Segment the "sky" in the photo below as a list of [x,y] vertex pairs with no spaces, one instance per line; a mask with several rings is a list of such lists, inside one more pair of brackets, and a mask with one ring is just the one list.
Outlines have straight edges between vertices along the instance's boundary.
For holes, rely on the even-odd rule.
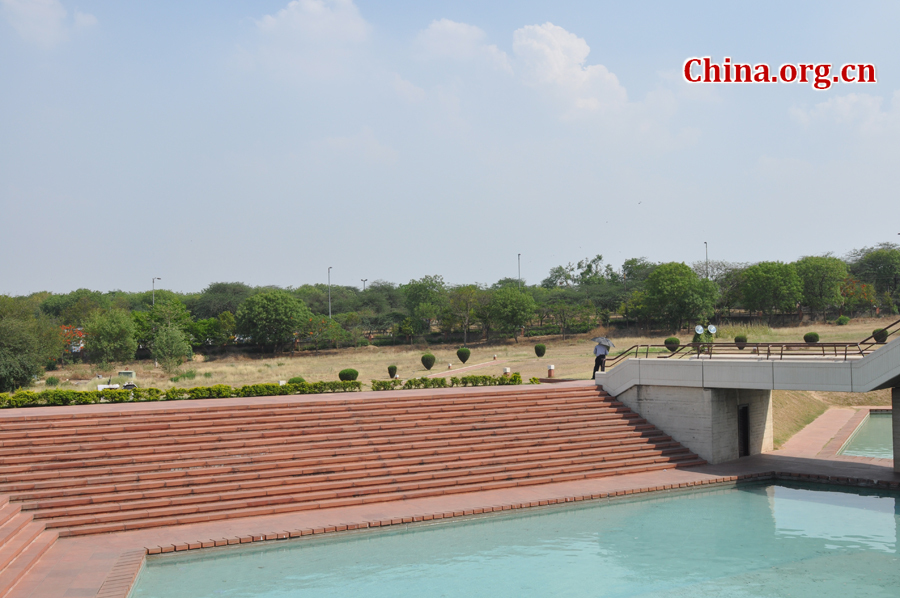
[[[900,2],[471,2],[336,0],[199,0],[191,1],[0,0],[0,295],[88,289],[143,291],[159,276],[158,287],[189,293],[221,280],[287,287],[326,282],[356,286],[379,279],[399,283],[437,273],[452,285],[519,276],[534,285],[555,266],[600,254],[617,269],[629,257],[690,263],[706,258],[736,262],[784,261],[900,240],[897,203],[900,174]],[[688,57],[749,63],[873,63],[878,83],[836,84],[824,91],[807,84],[690,84],[681,73]]]

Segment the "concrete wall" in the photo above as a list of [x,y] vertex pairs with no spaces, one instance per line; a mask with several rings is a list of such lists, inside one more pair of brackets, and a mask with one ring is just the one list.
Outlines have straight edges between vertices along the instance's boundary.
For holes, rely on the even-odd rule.
[[737,459],[739,454],[737,417],[739,405],[749,405],[750,454],[758,454],[773,450],[773,430],[771,390],[717,389],[673,386],[640,385],[632,387],[616,398],[707,461],[714,464]]

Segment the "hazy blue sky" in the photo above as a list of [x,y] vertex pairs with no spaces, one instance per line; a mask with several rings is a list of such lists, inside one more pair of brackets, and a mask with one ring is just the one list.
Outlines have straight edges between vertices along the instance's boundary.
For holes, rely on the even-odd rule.
[[[897,191],[900,180],[900,2],[401,2],[358,0],[127,2],[80,0],[0,0],[0,293],[63,292],[78,288],[143,290],[159,275],[165,288],[198,291],[214,280],[290,286],[324,281],[330,265],[334,284],[359,285],[362,278],[402,282],[437,273],[453,284],[516,276],[516,253],[522,253],[522,278],[538,283],[553,266],[600,253],[617,268],[627,257],[644,256],[655,261],[701,261],[707,240],[711,259],[738,261],[783,260],[899,240]],[[687,57],[708,55],[752,64],[872,62],[877,66],[878,83],[814,90],[810,84],[690,85],[680,72]]]

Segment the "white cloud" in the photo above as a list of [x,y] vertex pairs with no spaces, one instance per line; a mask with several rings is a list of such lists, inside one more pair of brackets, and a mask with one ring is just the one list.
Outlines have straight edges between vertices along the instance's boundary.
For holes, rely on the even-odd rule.
[[79,29],[92,26],[97,24],[97,19],[92,15],[76,11],[74,18],[70,23],[68,12],[59,0],[0,0],[3,15],[22,38],[29,42],[44,48],[49,49],[67,40],[72,29]]
[[505,52],[498,49],[496,45],[485,44],[486,33],[477,26],[452,21],[445,18],[432,22],[427,29],[420,31],[416,40],[418,46],[425,58],[446,58],[458,60],[483,60],[494,67],[508,72],[512,72],[508,57]]
[[361,158],[367,162],[378,164],[392,164],[396,162],[397,154],[394,149],[379,142],[371,128],[366,125],[358,135],[343,137],[329,137],[324,140],[324,148],[343,155]]
[[885,100],[881,97],[862,93],[860,94],[853,93],[843,96],[838,96],[817,104],[810,109],[792,108],[791,113],[795,120],[806,126],[824,124],[833,124],[851,128],[866,134],[877,134],[885,132],[900,125],[900,90],[894,93],[889,110],[882,109]]
[[274,15],[267,15],[256,21],[257,29],[263,38],[259,51],[259,60],[269,67],[290,72],[298,69],[312,74],[327,75],[343,70],[352,59],[352,49],[367,40],[369,27],[352,0],[293,0]]
[[627,102],[627,94],[615,75],[602,65],[585,65],[590,49],[585,40],[550,22],[540,25],[530,25],[516,30],[513,35],[513,50],[518,62],[522,67],[519,71],[525,82],[533,87],[551,89],[563,97],[576,111],[605,109],[622,105]]
[[413,103],[417,103],[423,101],[426,96],[425,90],[404,79],[398,74],[394,73],[393,85],[394,89],[398,96],[407,101]]

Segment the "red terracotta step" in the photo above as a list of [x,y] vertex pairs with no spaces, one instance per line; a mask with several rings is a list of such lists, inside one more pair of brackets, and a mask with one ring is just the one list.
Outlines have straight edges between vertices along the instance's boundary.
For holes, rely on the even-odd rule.
[[479,467],[504,465],[507,469],[538,469],[556,464],[630,459],[682,453],[688,451],[677,443],[671,442],[664,446],[648,445],[634,448],[628,452],[618,451],[614,447],[589,450],[561,451],[550,454],[523,454],[506,456],[490,455],[472,455],[468,458],[450,462],[442,461],[424,464],[387,466],[383,468],[366,470],[352,469],[322,473],[311,473],[304,469],[296,471],[282,470],[271,472],[270,477],[254,474],[211,476],[202,480],[184,480],[195,483],[151,489],[113,489],[81,496],[50,497],[22,504],[24,510],[41,510],[47,516],[47,510],[87,505],[92,507],[81,512],[98,512],[111,508],[107,503],[124,502],[128,508],[140,508],[140,501],[191,495],[192,499],[204,494],[295,485],[301,480],[304,487],[314,490],[317,482],[328,482],[334,487],[343,487],[350,483],[372,478],[388,476],[419,475],[426,472],[430,475],[442,475],[446,472],[459,469],[472,470]]
[[152,500],[138,500],[121,503],[118,511],[106,507],[110,505],[94,505],[33,512],[34,517],[53,527],[111,522],[132,519],[136,513],[145,518],[168,516],[175,513],[203,513],[268,504],[278,504],[376,494],[400,490],[405,491],[463,485],[472,483],[541,476],[578,473],[642,465],[648,466],[663,462],[667,463],[679,460],[679,456],[652,455],[645,457],[631,457],[613,460],[595,460],[589,463],[549,463],[537,470],[521,466],[475,467],[467,470],[436,472],[429,474],[355,480],[351,487],[338,483],[309,484],[227,492]]
[[94,478],[85,476],[74,480],[67,478],[50,480],[39,484],[32,483],[13,496],[17,501],[30,500],[58,496],[75,496],[95,493],[99,489],[133,491],[143,488],[156,488],[198,484],[207,479],[235,479],[253,477],[277,476],[295,468],[325,469],[340,471],[458,460],[486,456],[546,455],[563,451],[587,451],[601,449],[615,451],[630,451],[637,447],[678,445],[669,437],[658,433],[653,435],[631,436],[619,439],[598,440],[592,439],[579,442],[547,443],[520,442],[516,443],[502,443],[480,446],[473,452],[473,446],[449,447],[442,449],[407,451],[391,450],[390,452],[342,454],[311,458],[303,454],[271,455],[278,460],[266,461],[250,461],[226,467],[199,467],[188,471],[183,469],[156,471],[151,474],[104,475]]
[[436,496],[447,494],[480,491],[534,484],[542,484],[582,479],[604,477],[677,467],[693,467],[705,464],[704,460],[696,459],[677,462],[626,467],[619,469],[518,480],[507,480],[496,482],[449,487],[445,489],[387,493],[367,496],[316,501],[308,503],[290,503],[267,505],[234,510],[205,513],[192,513],[185,515],[170,515],[153,519],[137,519],[125,521],[91,524],[59,528],[60,537],[111,532],[196,523],[210,521],[277,514],[322,508],[332,508],[362,504]]
[[[461,393],[451,389],[434,391],[426,396],[406,392],[392,397],[361,399],[350,398],[338,400],[322,401],[309,400],[309,396],[260,397],[254,402],[241,405],[216,405],[215,399],[182,402],[170,408],[149,408],[152,403],[132,404],[122,404],[122,411],[110,412],[92,412],[90,406],[86,406],[85,411],[78,413],[29,415],[17,417],[9,423],[19,429],[24,429],[30,425],[37,427],[55,423],[101,420],[114,420],[127,421],[136,418],[157,418],[164,417],[183,418],[213,414],[248,413],[286,408],[305,407],[317,410],[326,410],[336,408],[365,409],[379,409],[401,405],[425,406],[443,404],[469,404],[486,403],[513,398],[517,400],[525,400],[535,397],[543,399],[565,400],[570,397],[594,397],[602,399],[611,399],[604,391],[590,388],[546,389],[506,388],[485,388],[481,393]],[[142,406],[149,407],[142,409],[133,409]]]
[[44,524],[32,521],[32,516],[20,515],[26,520],[25,523],[16,529],[15,533],[8,535],[4,540],[0,541],[0,571],[11,563],[44,529]]
[[[188,428],[167,433],[168,438],[182,443],[199,442],[209,438],[229,438],[254,437],[254,433],[276,435],[291,433],[313,434],[331,432],[364,432],[383,429],[398,429],[428,425],[444,425],[446,420],[426,419],[364,418],[335,420],[310,426],[298,421],[295,426],[275,426],[265,423],[207,428]],[[53,441],[46,439],[11,441],[7,447],[0,449],[0,462],[9,461],[2,458],[10,455],[47,454],[73,450],[91,451],[102,445],[111,448],[151,445],[158,441],[159,433],[142,432],[87,436],[76,438],[67,437]],[[628,415],[628,408],[610,408],[599,406],[592,406],[577,410],[558,411],[551,414],[537,412],[490,414],[477,413],[457,414],[447,420],[459,425],[467,423],[494,423],[501,424],[506,422],[527,421],[544,418],[555,419],[563,417],[604,417],[611,418]]]
[[[224,437],[196,437],[187,442],[167,438],[167,443],[161,447],[158,438],[143,441],[138,445],[106,448],[106,444],[99,444],[88,448],[75,445],[68,446],[64,452],[47,453],[39,456],[27,455],[3,458],[0,467],[0,475],[15,471],[15,465],[25,465],[39,460],[42,467],[46,468],[53,463],[144,454],[180,453],[189,450],[215,449],[254,444],[274,444],[296,438],[296,430],[276,430],[268,432],[237,434]],[[356,431],[337,430],[331,431],[319,431],[304,437],[310,443],[343,440],[386,438],[420,435],[445,438],[454,435],[470,436],[500,431],[506,433],[519,429],[575,428],[586,425],[600,426],[608,422],[614,424],[623,421],[644,421],[631,412],[620,417],[602,415],[584,418],[571,417],[560,423],[551,419],[519,420],[506,426],[494,426],[489,423],[453,424],[438,426],[416,426]]]
[[[355,421],[363,418],[376,421],[417,420],[448,418],[473,412],[471,406],[457,406],[368,410],[361,412],[342,410],[327,412],[304,409],[302,413],[294,410],[286,414],[276,413],[244,414],[225,417],[218,416],[201,419],[172,417],[165,420],[158,418],[139,423],[109,423],[101,420],[66,428],[48,426],[27,430],[16,429],[12,425],[4,427],[9,431],[0,432],[0,447],[57,442],[65,438],[78,438],[82,436],[103,436],[164,430],[197,429],[227,425],[234,426],[258,423],[264,424],[297,422],[306,425],[317,425],[337,420]],[[610,409],[623,409],[622,403],[597,401],[591,398],[584,398],[577,401],[562,402],[554,400],[517,402],[513,405],[503,405],[487,409],[480,409],[478,412],[500,414],[521,412],[526,413],[549,412],[586,406],[595,406]]]
[[618,434],[619,438],[566,438],[555,441],[530,440],[472,445],[412,449],[396,445],[389,451],[372,452],[364,447],[352,453],[342,453],[337,451],[321,452],[317,455],[303,454],[274,454],[230,460],[230,464],[223,465],[221,460],[198,462],[209,466],[190,469],[170,469],[131,474],[114,475],[105,470],[90,470],[91,474],[99,477],[88,477],[88,471],[80,478],[56,478],[44,481],[23,483],[16,500],[59,495],[75,495],[93,492],[92,487],[101,486],[132,489],[139,487],[163,487],[171,485],[188,485],[198,483],[200,479],[219,476],[276,475],[282,468],[309,467],[339,470],[351,465],[360,468],[381,467],[392,462],[405,463],[422,463],[458,460],[470,455],[495,455],[542,454],[561,451],[607,448],[617,451],[629,450],[636,446],[668,444],[672,439],[656,431],[647,434],[634,433],[626,435]]
[[20,553],[4,568],[0,572],[0,596],[5,596],[16,584],[37,562],[58,538],[58,533],[54,531],[42,531],[32,542],[22,549]]

